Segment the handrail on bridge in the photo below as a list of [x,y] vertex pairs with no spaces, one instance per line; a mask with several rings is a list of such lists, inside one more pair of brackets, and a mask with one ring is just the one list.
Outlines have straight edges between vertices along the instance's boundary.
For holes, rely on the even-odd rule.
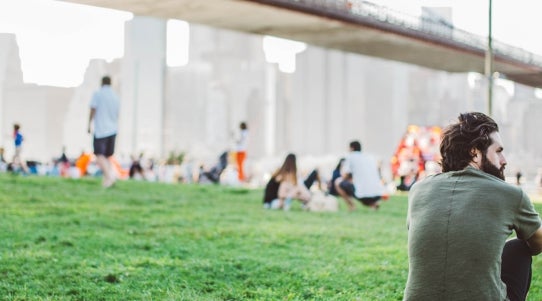
[[[487,46],[487,38],[457,28],[445,20],[437,18],[431,18],[423,16],[417,17],[401,12],[364,0],[272,0],[276,3],[280,2],[294,6],[311,10],[318,8],[327,12],[339,15],[343,17],[353,18],[365,22],[369,21],[394,27],[398,29],[405,30],[438,40],[448,42],[453,41],[469,48],[484,52]],[[497,41],[493,40],[493,54],[527,64],[542,67],[542,56],[537,55],[520,48],[516,47]]]

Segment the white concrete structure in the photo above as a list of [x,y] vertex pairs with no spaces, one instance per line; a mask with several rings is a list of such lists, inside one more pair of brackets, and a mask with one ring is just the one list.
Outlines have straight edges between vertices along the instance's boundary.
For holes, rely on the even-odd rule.
[[[276,167],[286,152],[294,152],[302,158],[312,158],[306,168],[321,165],[329,169],[346,150],[350,140],[360,139],[365,150],[374,154],[385,163],[389,160],[408,124],[444,126],[461,112],[474,110],[486,111],[484,78],[465,74],[441,72],[406,64],[311,46],[296,56],[296,71],[291,74],[279,72],[276,64],[266,63],[262,43],[264,37],[190,24],[190,60],[187,66],[171,68],[165,67],[165,20],[135,17],[127,26],[125,57],[112,63],[97,60],[90,62],[83,85],[75,89],[64,89],[23,84],[15,42],[12,36],[0,35],[0,129],[3,135],[0,142],[4,146],[11,145],[11,122],[21,122],[27,141],[26,157],[44,161],[59,155],[62,145],[66,145],[69,157],[75,157],[83,150],[91,150],[91,137],[86,134],[89,100],[104,74],[112,75],[114,89],[121,95],[120,131],[116,156],[123,158],[142,152],[157,158],[166,158],[170,152],[186,152],[191,160],[213,162],[222,151],[232,148],[233,134],[237,133],[239,121],[247,121],[250,132],[248,159],[249,171],[260,174]],[[542,126],[542,101],[535,98],[533,88],[516,85],[514,95],[498,85],[495,92],[495,118],[502,126],[501,131],[510,163],[510,172],[520,167],[528,177],[535,174],[537,166],[542,166],[542,143],[535,132]]]
[[120,94],[121,98],[121,113],[119,122],[118,151],[122,153],[144,152],[154,157],[159,157],[163,155],[163,115],[165,110],[164,103],[164,89],[166,68],[165,64],[166,34],[166,20],[144,17],[139,17],[127,23],[125,34],[125,53],[120,66],[120,77],[115,79],[121,82]]
[[73,93],[73,89],[42,86],[23,83],[19,52],[14,34],[0,34],[0,147],[4,147],[6,158],[10,160],[14,153],[13,136],[13,124],[18,123],[25,138],[22,155],[24,159],[44,161],[61,154],[62,149],[64,124],[63,119],[66,113],[70,99]]
[[[137,16],[149,16],[165,19],[179,19],[195,24],[202,24],[213,27],[260,35],[269,35],[303,42],[320,47],[401,62],[449,72],[485,72],[485,58],[487,39],[460,30],[452,29],[452,24],[443,24],[442,17],[451,21],[452,10],[448,8],[424,7],[422,15],[430,16],[431,21],[402,13],[370,1],[358,0],[269,0],[265,1],[253,0],[183,0],[167,1],[145,0],[65,0],[70,2],[128,11]],[[500,54],[493,62],[493,70],[519,83],[542,88],[542,58],[519,48],[513,48],[493,40],[494,54]],[[434,11],[439,11],[439,17],[435,16]]]

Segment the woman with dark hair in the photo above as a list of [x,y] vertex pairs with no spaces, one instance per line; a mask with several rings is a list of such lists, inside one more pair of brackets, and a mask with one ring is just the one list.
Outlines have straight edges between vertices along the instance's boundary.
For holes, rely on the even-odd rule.
[[281,167],[274,172],[271,177],[266,186],[264,196],[264,208],[283,209],[288,210],[292,200],[296,199],[300,201],[305,205],[310,201],[311,195],[309,189],[315,181],[320,181],[318,173],[316,169],[312,171],[306,179],[301,184],[298,179],[296,160],[295,154],[290,153],[286,157]]

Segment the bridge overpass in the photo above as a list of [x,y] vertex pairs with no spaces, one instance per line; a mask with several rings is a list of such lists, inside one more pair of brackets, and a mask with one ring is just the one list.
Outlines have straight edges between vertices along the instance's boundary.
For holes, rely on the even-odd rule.
[[[442,20],[436,18],[412,17],[364,0],[162,0],[66,0],[64,1],[132,12],[136,15],[173,19],[179,19],[194,23],[261,35],[268,35],[300,41],[313,45],[418,65],[433,69],[451,72],[473,72],[484,73],[487,39],[456,28]],[[501,77],[529,86],[542,88],[542,57],[512,46],[493,41],[493,49],[494,57],[493,70],[499,73]]]

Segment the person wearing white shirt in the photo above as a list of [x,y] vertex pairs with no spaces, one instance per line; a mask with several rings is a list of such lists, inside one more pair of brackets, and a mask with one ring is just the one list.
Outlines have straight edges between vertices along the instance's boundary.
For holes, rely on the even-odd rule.
[[359,141],[352,141],[350,144],[350,152],[346,157],[341,172],[342,176],[335,180],[334,184],[336,189],[340,196],[344,199],[348,206],[349,210],[354,210],[355,206],[352,198],[356,199],[364,205],[378,210],[380,200],[384,194],[384,186],[381,180],[377,162],[372,156],[361,152],[361,145]]
[[94,126],[93,145],[97,163],[103,174],[103,180],[102,185],[106,188],[112,186],[115,181],[114,172],[109,158],[113,155],[115,147],[115,143],[118,127],[119,103],[119,98],[111,87],[111,78],[105,75],[102,79],[102,87],[94,93],[90,105],[90,112],[88,124],[88,133],[91,133],[91,127],[92,121]]
[[236,146],[236,154],[238,173],[238,178],[239,182],[245,181],[244,162],[246,158],[247,143],[248,137],[248,128],[246,122],[240,122],[240,136],[238,140]]

